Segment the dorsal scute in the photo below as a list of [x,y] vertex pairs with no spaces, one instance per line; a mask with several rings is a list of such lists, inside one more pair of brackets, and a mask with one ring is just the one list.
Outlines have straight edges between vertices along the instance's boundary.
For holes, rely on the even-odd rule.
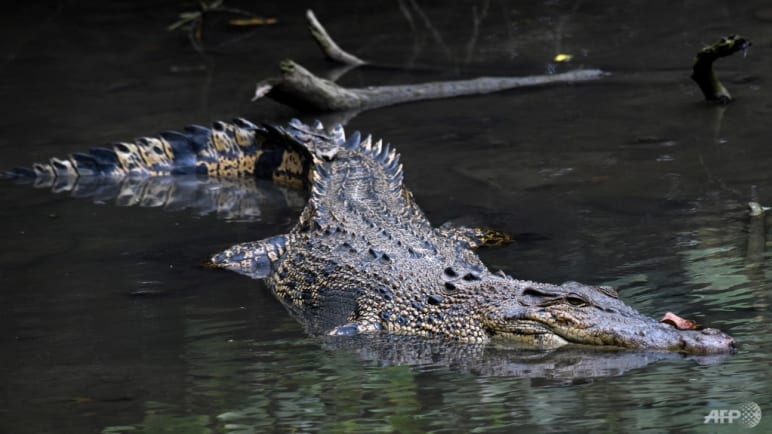
[[[343,184],[350,169],[358,171],[355,166],[369,167],[368,171],[373,178],[369,180],[365,178],[356,182],[365,182],[370,184],[369,207],[376,206],[372,202],[381,202],[383,207],[398,209],[407,197],[404,193],[402,167],[399,163],[399,155],[392,147],[381,140],[374,140],[371,135],[363,136],[359,131],[355,131],[347,136],[342,126],[338,125],[326,133],[320,122],[314,123],[312,128],[298,121],[291,121],[286,128],[279,127],[275,131],[299,143],[309,152],[313,160],[313,168],[309,177],[310,193],[309,207],[306,211],[307,215],[303,220],[308,222],[313,221],[321,228],[329,221],[330,198],[336,203],[335,210],[346,208],[345,202],[338,202],[347,196],[350,187]],[[404,208],[412,208],[411,204],[406,204]],[[341,173],[341,179],[334,178]],[[330,188],[337,189],[331,193]],[[349,168],[345,165],[356,165]]]
[[[357,151],[369,156],[375,161],[382,165],[386,174],[393,178],[401,175],[401,167],[399,163],[400,155],[392,148],[390,143],[383,144],[382,138],[374,141],[372,135],[368,134],[363,139],[360,131],[354,131],[347,140],[344,128],[339,124],[335,126],[329,134],[323,134],[324,130],[323,124],[318,120],[314,122],[312,127],[304,124],[296,118],[289,122],[289,131],[295,132],[290,135],[304,145],[312,155],[327,160],[332,160],[337,152],[337,148],[343,148],[353,151]],[[321,147],[333,149],[327,153],[320,152]],[[311,140],[310,136],[315,136],[316,140]],[[309,135],[304,137],[303,133]]]
[[69,159],[61,159],[53,157],[49,160],[52,168],[57,178],[62,178],[77,177],[76,169],[74,163]]
[[70,158],[74,162],[78,169],[80,176],[86,176],[84,175],[93,176],[97,175],[101,172],[101,168],[97,160],[92,156],[88,154],[84,153],[77,152],[71,154]]
[[337,146],[344,146],[346,141],[346,137],[344,129],[342,125],[338,124],[331,131],[331,136],[330,138],[333,144]]
[[359,131],[354,131],[351,135],[346,141],[344,145],[345,148],[351,150],[356,150],[360,147],[361,143],[361,135]]
[[183,132],[189,139],[195,154],[199,154],[208,148],[210,129],[199,125],[189,125],[184,128]]

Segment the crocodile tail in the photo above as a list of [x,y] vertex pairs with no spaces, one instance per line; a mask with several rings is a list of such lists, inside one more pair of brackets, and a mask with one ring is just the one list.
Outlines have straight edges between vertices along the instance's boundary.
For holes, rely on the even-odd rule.
[[120,142],[107,147],[94,148],[87,152],[75,152],[64,158],[52,158],[46,162],[33,164],[30,168],[18,168],[0,173],[1,178],[34,181],[37,187],[59,186],[58,190],[68,191],[77,184],[79,178],[123,179],[129,177],[137,178],[191,174],[213,177],[233,177],[254,176],[258,178],[272,180],[279,184],[298,186],[308,186],[309,173],[312,163],[310,154],[297,139],[290,140],[280,128],[268,126],[259,126],[238,117],[232,123],[214,122],[211,128],[199,126],[188,126],[182,132],[172,131],[163,132],[156,137],[140,137],[131,142]]

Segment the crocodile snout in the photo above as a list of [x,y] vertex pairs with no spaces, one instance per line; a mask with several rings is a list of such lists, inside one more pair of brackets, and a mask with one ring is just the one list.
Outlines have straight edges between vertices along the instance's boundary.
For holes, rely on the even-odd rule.
[[713,328],[707,328],[697,331],[681,331],[686,334],[684,338],[685,348],[686,352],[693,353],[703,353],[707,354],[722,353],[734,353],[736,350],[736,342],[734,338],[727,334]]

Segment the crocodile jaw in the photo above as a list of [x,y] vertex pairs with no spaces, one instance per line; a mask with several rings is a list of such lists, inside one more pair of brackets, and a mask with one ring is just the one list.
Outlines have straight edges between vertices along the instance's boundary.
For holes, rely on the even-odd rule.
[[619,318],[601,325],[597,323],[583,329],[578,329],[556,325],[553,332],[569,342],[580,344],[617,346],[632,349],[672,351],[693,354],[710,354],[733,353],[736,347],[734,338],[716,329],[710,328],[699,330],[679,330],[672,326],[658,322],[651,318],[639,314],[634,318]]
[[482,314],[481,321],[488,337],[498,339],[502,338],[544,348],[552,348],[568,344],[621,347],[630,349],[679,352],[693,354],[710,354],[731,353],[735,351],[736,342],[732,337],[718,330],[709,328],[701,330],[680,330],[668,324],[661,323],[640,313],[620,300],[616,292],[609,288],[584,285],[574,282],[568,282],[562,285],[541,284],[512,280],[501,283],[510,287],[509,297],[494,303]]

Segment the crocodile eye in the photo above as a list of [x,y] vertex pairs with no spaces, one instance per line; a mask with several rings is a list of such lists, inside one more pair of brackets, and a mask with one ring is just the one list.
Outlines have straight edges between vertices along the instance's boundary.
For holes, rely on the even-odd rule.
[[571,304],[572,306],[583,307],[590,305],[587,301],[580,297],[572,294],[573,295],[567,295],[565,299],[567,303]]

